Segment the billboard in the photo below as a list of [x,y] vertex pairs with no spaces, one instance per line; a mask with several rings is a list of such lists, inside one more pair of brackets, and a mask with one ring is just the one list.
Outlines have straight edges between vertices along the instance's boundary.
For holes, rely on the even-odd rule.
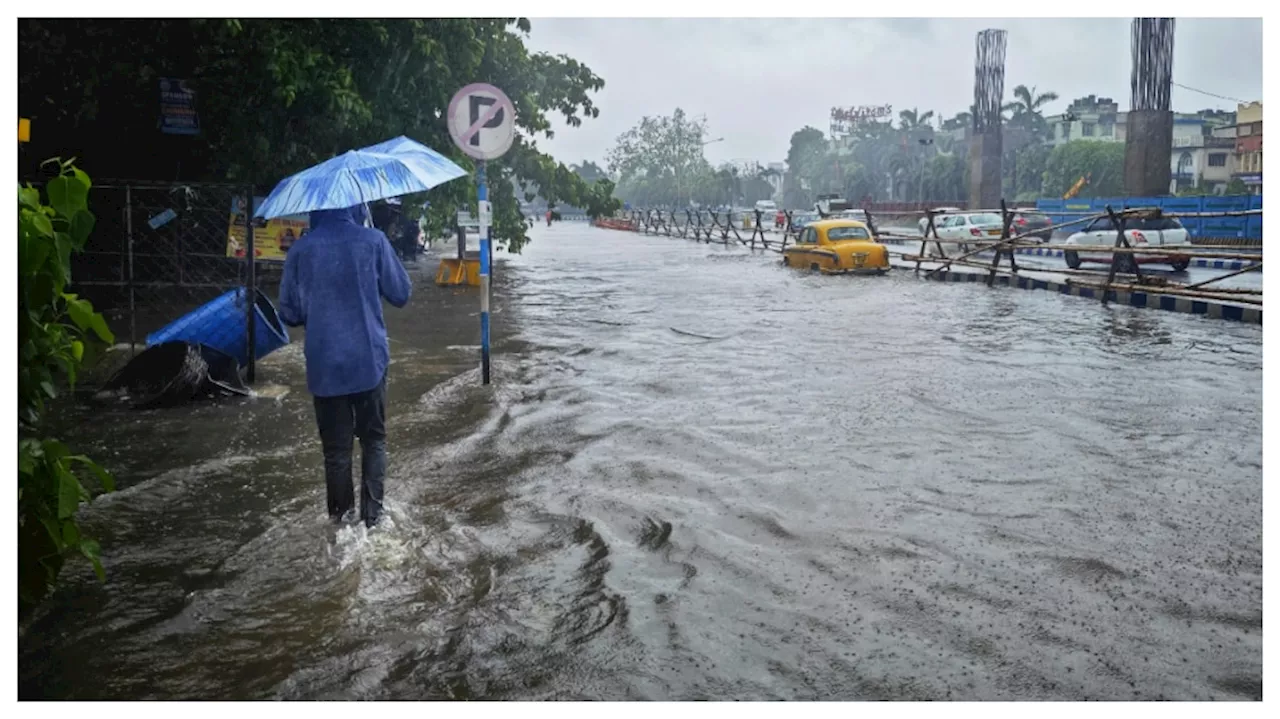
[[865,105],[845,108],[832,107],[830,115],[830,129],[832,134],[846,134],[859,124],[871,121],[879,121],[892,116],[892,105],[881,105],[873,106]]
[[[255,255],[260,261],[283,261],[293,243],[302,238],[309,230],[309,216],[304,214],[266,220],[254,218],[254,233]],[[242,198],[236,196],[231,203],[226,256],[231,257],[244,258],[246,249],[245,217]],[[254,197],[255,212],[265,198]]]

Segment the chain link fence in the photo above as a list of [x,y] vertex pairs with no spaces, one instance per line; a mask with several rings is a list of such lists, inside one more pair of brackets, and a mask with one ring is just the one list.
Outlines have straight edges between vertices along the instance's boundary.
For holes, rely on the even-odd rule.
[[[251,274],[241,242],[231,241],[233,221],[239,229],[238,238],[243,241],[244,210],[250,192],[247,187],[222,184],[105,183],[93,185],[88,204],[97,221],[84,251],[72,258],[73,290],[90,301],[102,313],[120,343],[129,344],[133,353],[145,348],[148,336],[221,296],[234,306],[189,317],[186,335],[203,337],[247,332],[245,296],[277,283],[282,263],[259,261]],[[255,240],[266,240],[255,231]]]

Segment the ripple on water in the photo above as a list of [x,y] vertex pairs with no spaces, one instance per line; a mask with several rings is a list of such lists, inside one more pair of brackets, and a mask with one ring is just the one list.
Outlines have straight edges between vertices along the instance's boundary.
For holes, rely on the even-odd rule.
[[[242,410],[202,410],[219,434],[193,448],[194,425],[173,413],[153,435],[188,454],[132,474],[134,488],[94,503],[85,516],[104,539],[112,581],[104,587],[73,571],[60,601],[19,652],[24,696],[155,697],[642,699],[1261,699],[1261,328],[1036,293],[917,281],[908,272],[877,279],[797,274],[748,249],[563,226],[542,230],[522,256],[503,259],[496,276],[503,309],[491,387],[479,385],[473,318],[453,329],[441,313],[394,327],[387,524],[374,530],[328,525],[308,397],[300,391]],[[151,420],[88,431],[89,442],[135,454]],[[297,349],[276,354],[263,371],[279,385],[302,387]],[[475,297],[453,292],[436,300],[471,303]],[[68,691],[70,673],[88,678]]]

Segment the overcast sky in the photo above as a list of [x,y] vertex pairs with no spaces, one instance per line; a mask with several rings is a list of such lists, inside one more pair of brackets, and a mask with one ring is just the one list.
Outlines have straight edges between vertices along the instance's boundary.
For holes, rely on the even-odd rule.
[[[1019,83],[1058,93],[1061,99],[1048,107],[1049,115],[1062,110],[1074,98],[1091,94],[1115,98],[1123,110],[1129,106],[1130,56],[1130,19],[606,19],[534,18],[529,43],[532,49],[570,55],[590,66],[607,84],[595,97],[601,116],[574,129],[557,122],[555,139],[537,143],[562,162],[603,161],[615,138],[647,115],[668,115],[678,106],[693,115],[706,115],[711,138],[725,138],[705,151],[713,164],[741,158],[766,162],[784,160],[792,133],[807,124],[826,130],[831,106],[876,105],[932,110],[949,117],[972,104],[975,33],[988,27],[1008,30],[1005,85],[1006,102]],[[1247,100],[1262,100],[1262,23],[1260,19],[1178,19],[1175,43],[1174,82],[1219,95]],[[1173,110],[1187,113],[1208,107],[1234,110],[1236,103],[1173,87]]]

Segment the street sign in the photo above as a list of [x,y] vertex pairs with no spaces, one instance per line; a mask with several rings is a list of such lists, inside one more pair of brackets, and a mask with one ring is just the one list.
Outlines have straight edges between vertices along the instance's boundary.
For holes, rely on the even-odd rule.
[[476,159],[483,160],[495,159],[506,153],[513,142],[515,130],[515,109],[509,98],[499,89],[489,84],[475,83],[465,87],[455,94],[449,105],[447,117],[449,131],[453,139],[463,152]]
[[165,134],[190,135],[198,135],[200,131],[198,118],[195,108],[195,93],[186,80],[180,79],[160,78],[161,112],[161,132]]

